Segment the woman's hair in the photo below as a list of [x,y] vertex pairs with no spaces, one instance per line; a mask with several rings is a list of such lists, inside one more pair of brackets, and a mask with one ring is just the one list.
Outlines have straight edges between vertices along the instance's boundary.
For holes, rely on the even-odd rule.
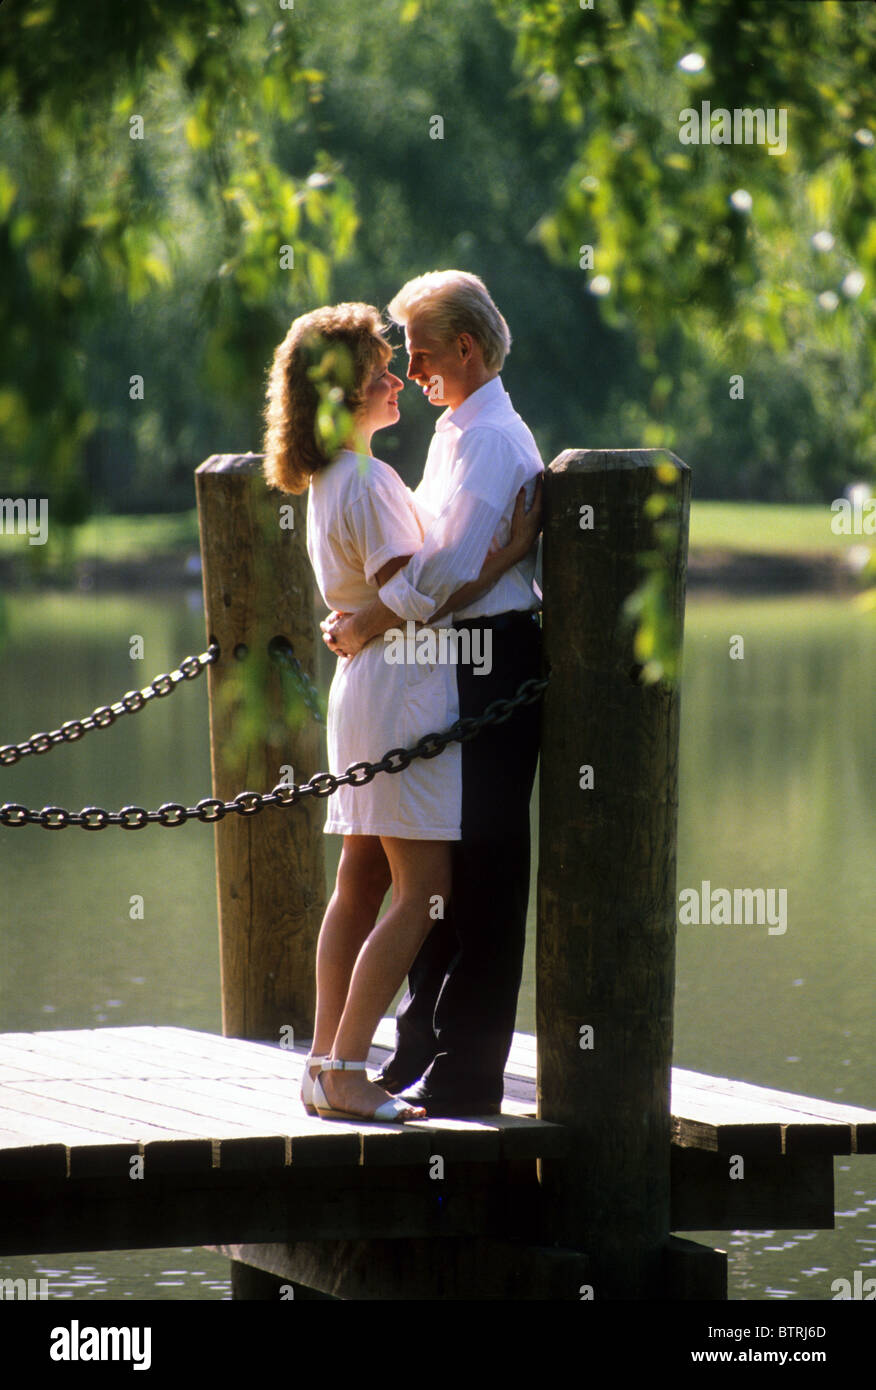
[[344,303],[312,311],[295,319],[273,357],[266,394],[263,472],[269,485],[291,493],[305,492],[311,476],[331,460],[320,439],[317,415],[321,401],[326,399],[354,415],[365,403],[365,390],[376,368],[388,364],[393,350],[383,335],[383,326],[378,309],[363,303]]
[[468,332],[480,344],[485,368],[500,370],[511,345],[511,337],[507,323],[490,296],[482,280],[474,274],[455,270],[429,272],[407,282],[389,303],[387,313],[394,322],[403,325],[414,319],[433,333],[441,342],[448,343],[462,332]]

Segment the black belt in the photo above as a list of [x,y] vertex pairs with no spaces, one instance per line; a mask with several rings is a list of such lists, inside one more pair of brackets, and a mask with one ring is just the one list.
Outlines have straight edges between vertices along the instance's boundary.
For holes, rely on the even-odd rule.
[[537,610],[513,610],[504,613],[473,618],[468,620],[454,621],[453,627],[457,629],[489,628],[494,631],[504,631],[516,627],[523,627],[539,622],[539,614]]

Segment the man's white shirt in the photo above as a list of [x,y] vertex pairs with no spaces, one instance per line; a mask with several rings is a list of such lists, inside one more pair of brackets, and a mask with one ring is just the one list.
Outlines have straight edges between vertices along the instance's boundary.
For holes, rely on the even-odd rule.
[[[495,377],[471,394],[456,410],[446,410],[437,420],[422,480],[412,495],[426,533],[421,550],[378,591],[383,604],[404,619],[426,622],[461,585],[476,579],[489,552],[507,544],[518,489],[524,485],[527,508],[531,504],[536,477],[544,467],[531,431],[513,408],[499,377]],[[533,586],[536,563],[536,546],[527,556],[503,574],[494,586],[467,607],[452,614],[455,620],[486,618],[511,610],[538,610],[539,600]]]

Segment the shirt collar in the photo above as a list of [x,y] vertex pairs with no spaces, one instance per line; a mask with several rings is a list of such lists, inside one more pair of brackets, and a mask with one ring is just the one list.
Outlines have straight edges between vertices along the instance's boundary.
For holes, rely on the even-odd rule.
[[438,419],[435,426],[436,430],[442,430],[454,427],[459,430],[466,428],[484,409],[508,399],[500,376],[496,376],[472,393],[454,410],[446,410]]

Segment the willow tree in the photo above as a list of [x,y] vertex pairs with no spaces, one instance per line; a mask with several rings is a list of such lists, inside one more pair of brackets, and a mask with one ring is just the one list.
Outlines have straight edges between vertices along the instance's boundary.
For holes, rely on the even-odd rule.
[[[256,405],[263,387],[265,360],[291,314],[329,296],[333,262],[349,250],[357,224],[351,188],[335,165],[319,154],[299,162],[276,156],[276,131],[309,133],[321,93],[321,74],[300,62],[293,15],[266,0],[245,6],[226,0],[187,0],[187,4],[118,4],[117,0],[6,1],[0,10],[0,268],[7,291],[0,306],[0,444],[6,492],[48,491],[54,523],[78,522],[90,506],[83,450],[103,423],[89,393],[88,336],[112,337],[114,315],[186,296],[182,340],[165,345],[171,361],[198,359],[208,391],[234,390]],[[123,411],[149,387],[148,370],[162,370],[152,356],[144,383],[133,376],[117,383]]]

